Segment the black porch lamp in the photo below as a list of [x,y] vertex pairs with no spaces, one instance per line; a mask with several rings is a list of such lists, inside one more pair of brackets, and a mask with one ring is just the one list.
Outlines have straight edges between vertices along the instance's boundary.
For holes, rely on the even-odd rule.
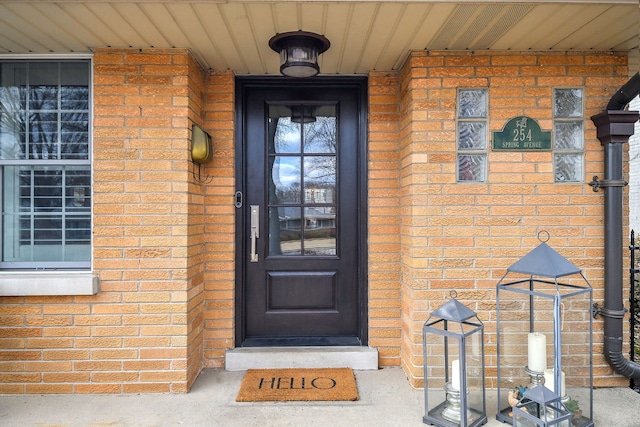
[[280,71],[283,75],[293,77],[312,77],[319,73],[318,56],[330,48],[330,42],[326,37],[314,33],[302,31],[296,31],[277,34],[269,40],[269,47],[280,54]]

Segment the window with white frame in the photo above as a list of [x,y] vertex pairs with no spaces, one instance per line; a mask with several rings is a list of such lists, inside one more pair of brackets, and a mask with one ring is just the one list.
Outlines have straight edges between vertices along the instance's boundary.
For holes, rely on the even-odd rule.
[[2,220],[0,230],[1,254],[0,269],[86,269],[90,268],[91,220],[90,103],[91,60],[70,59],[66,60],[0,60],[0,179]]
[[563,88],[561,89],[554,89],[553,104],[554,130],[554,170],[555,182],[582,182],[584,178],[583,168],[584,158],[584,127],[583,88]]
[[457,101],[457,181],[462,182],[482,182],[486,181],[488,126],[488,93],[486,89],[459,89]]

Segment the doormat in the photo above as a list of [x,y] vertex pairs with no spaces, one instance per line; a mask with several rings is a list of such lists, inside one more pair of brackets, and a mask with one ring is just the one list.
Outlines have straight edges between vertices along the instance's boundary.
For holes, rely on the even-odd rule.
[[358,401],[358,393],[354,375],[351,368],[307,369],[291,369],[253,369],[247,370],[236,398],[237,402],[291,401]]

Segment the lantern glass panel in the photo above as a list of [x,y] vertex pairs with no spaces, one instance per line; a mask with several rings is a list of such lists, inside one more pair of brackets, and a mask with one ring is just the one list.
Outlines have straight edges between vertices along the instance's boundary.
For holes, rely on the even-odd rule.
[[484,386],[485,382],[484,369],[484,364],[482,334],[475,333],[465,338],[466,383],[467,389],[467,405],[469,409],[468,416],[469,423],[475,422],[485,415],[486,410],[485,405],[485,397]]
[[[485,382],[484,369],[483,327],[481,322],[456,322],[439,319],[433,322],[427,321],[423,330],[424,350],[425,406],[426,413],[424,420],[428,424],[444,426],[459,425],[465,417],[467,426],[481,425],[486,422]],[[466,406],[466,415],[462,412]],[[466,393],[460,392],[466,389]]]
[[592,291],[590,286],[584,286],[585,280],[580,276],[580,280],[566,279],[564,283],[554,281],[527,279],[498,285],[497,300],[498,360],[498,378],[499,420],[510,422],[514,397],[518,391],[542,384],[557,394],[571,411],[574,427],[592,426],[592,323],[591,319]]
[[567,411],[561,408],[557,408],[552,405],[545,406],[535,402],[520,403],[514,411],[514,426],[523,427],[534,427],[538,426],[551,427],[571,427],[571,414]]

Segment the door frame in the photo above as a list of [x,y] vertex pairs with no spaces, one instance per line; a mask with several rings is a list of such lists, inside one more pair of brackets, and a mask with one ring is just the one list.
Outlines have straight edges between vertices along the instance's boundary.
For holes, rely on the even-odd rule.
[[[275,76],[236,76],[235,81],[235,166],[236,192],[235,203],[239,194],[246,195],[246,156],[244,142],[247,126],[244,119],[246,93],[252,89],[277,87],[298,88],[302,91],[307,87],[341,89],[351,89],[356,91],[358,99],[358,129],[359,137],[357,155],[357,187],[356,202],[359,218],[364,219],[358,222],[358,245],[359,249],[357,270],[359,279],[358,288],[359,335],[362,346],[368,346],[368,249],[367,245],[368,223],[368,188],[367,184],[368,168],[368,143],[367,126],[368,110],[367,77],[356,76],[352,77],[332,77],[294,78]],[[245,337],[245,292],[244,288],[248,246],[248,239],[242,235],[247,228],[249,216],[245,205],[241,208],[235,207],[235,316],[235,347],[241,347]]]

